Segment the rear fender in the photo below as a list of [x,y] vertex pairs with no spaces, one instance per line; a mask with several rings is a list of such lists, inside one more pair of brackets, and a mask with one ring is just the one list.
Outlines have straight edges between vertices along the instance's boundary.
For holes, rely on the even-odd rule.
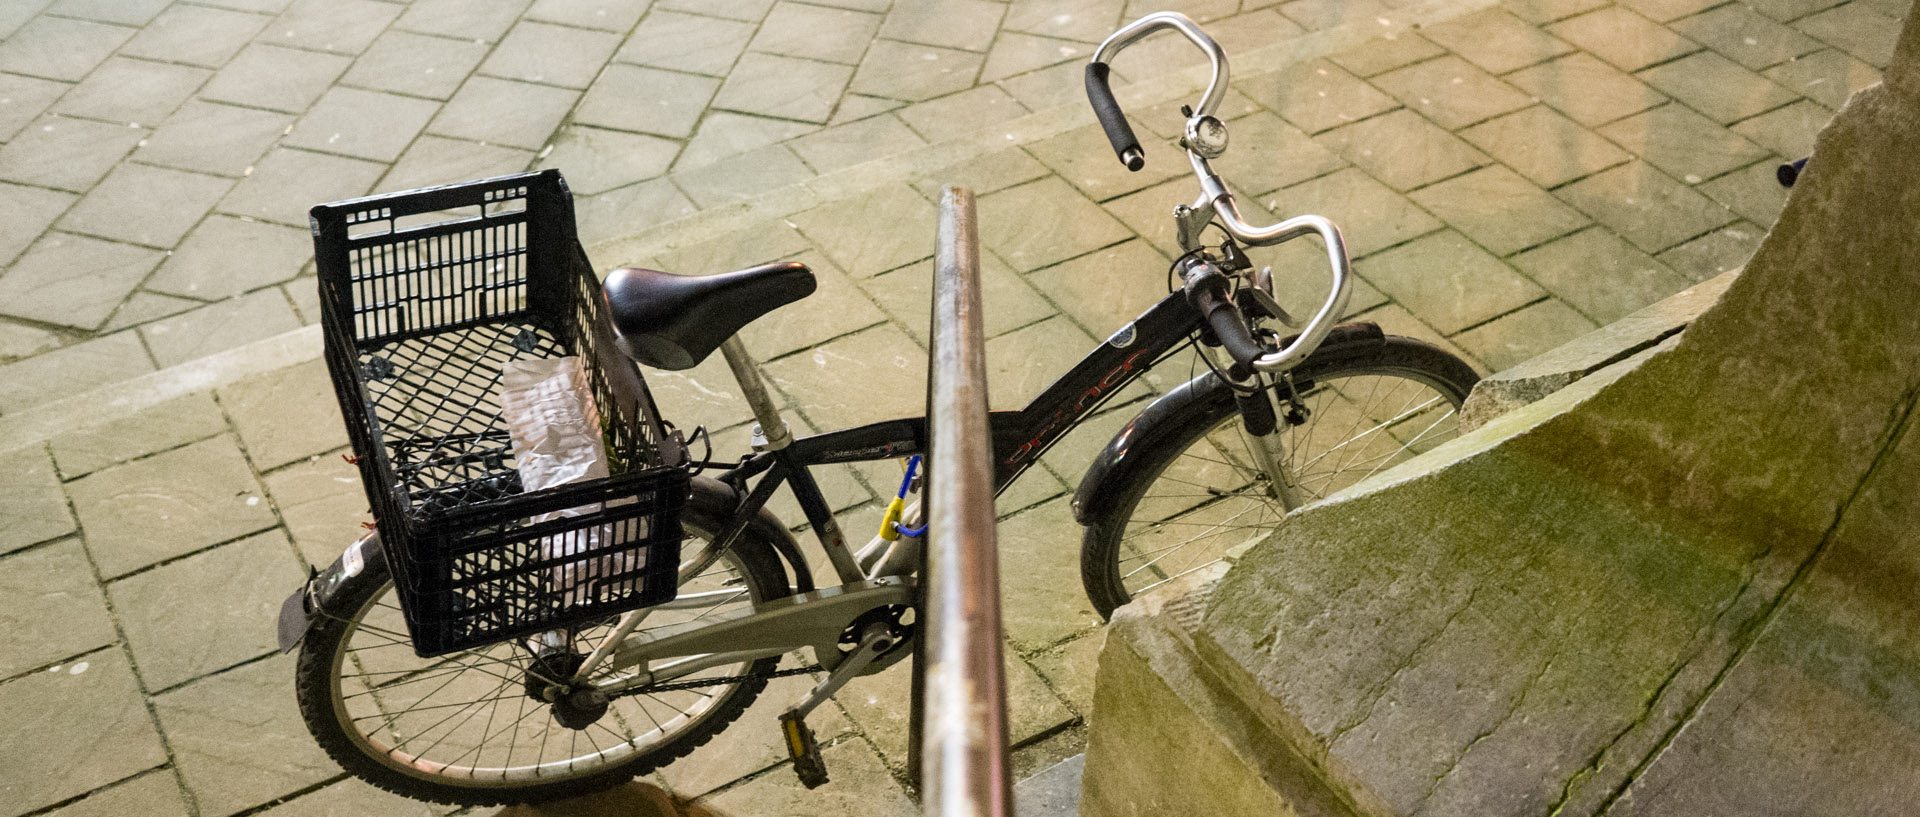
[[277,631],[280,653],[288,652],[298,646],[313,621],[324,613],[334,613],[330,606],[343,583],[374,565],[385,568],[383,548],[378,533],[374,530],[351,545],[326,569],[313,573],[303,585],[283,601],[279,614]]

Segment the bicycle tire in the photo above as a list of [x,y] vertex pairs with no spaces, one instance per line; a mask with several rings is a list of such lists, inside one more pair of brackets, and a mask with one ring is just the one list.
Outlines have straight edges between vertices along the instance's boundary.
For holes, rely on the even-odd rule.
[[[334,761],[356,776],[386,791],[425,801],[463,805],[498,805],[536,802],[585,794],[615,786],[691,753],[736,720],[768,683],[756,676],[717,688],[614,698],[606,715],[580,732],[556,724],[550,706],[531,697],[524,684],[530,654],[516,639],[429,660],[414,655],[391,599],[392,581],[384,560],[375,559],[339,589],[332,607],[344,614],[317,618],[305,637],[295,672],[299,707],[311,733]],[[785,534],[770,516],[748,526],[721,562],[681,586],[693,589],[745,585],[749,599],[725,599],[721,604],[755,603],[788,594],[787,574],[768,537]],[[737,494],[717,482],[696,477],[682,520],[690,539],[709,536],[736,506]],[[764,675],[776,669],[778,657],[712,668],[694,676]],[[576,635],[575,645],[611,629],[611,619]],[[718,609],[685,618],[672,614],[662,625],[697,619]],[[564,757],[548,759],[547,751],[565,742]],[[355,646],[356,635],[371,635],[372,646]],[[638,632],[644,632],[666,613],[655,613]],[[480,696],[462,694],[492,686]],[[681,717],[660,717],[677,709]],[[434,740],[423,748],[414,741]]]
[[[1104,619],[1139,593],[1220,560],[1228,549],[1252,540],[1280,522],[1286,511],[1268,488],[1266,475],[1256,467],[1231,390],[1210,372],[1190,383],[1189,398],[1151,421],[1155,428],[1128,427],[1134,443],[1125,453],[1123,468],[1108,473],[1098,491],[1112,498],[1086,517],[1081,554],[1082,581],[1090,601]],[[1427,343],[1394,335],[1323,347],[1293,371],[1309,413],[1305,425],[1280,425],[1289,462],[1310,501],[1316,500],[1457,435],[1457,410],[1479,378],[1465,361]],[[1347,433],[1320,434],[1329,417],[1345,425]],[[1317,466],[1333,456],[1331,469]]]

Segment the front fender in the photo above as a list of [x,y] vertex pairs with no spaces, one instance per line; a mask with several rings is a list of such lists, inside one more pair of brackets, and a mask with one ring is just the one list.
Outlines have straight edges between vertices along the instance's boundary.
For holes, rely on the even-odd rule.
[[[1208,372],[1185,383],[1157,399],[1121,429],[1093,461],[1075,493],[1071,505],[1075,520],[1085,526],[1120,497],[1119,486],[1124,485],[1138,458],[1129,458],[1128,453],[1180,431],[1168,418],[1196,403],[1219,403],[1223,407],[1231,407],[1234,401],[1233,390],[1216,373]],[[1352,356],[1370,354],[1386,341],[1378,325],[1367,322],[1355,322],[1335,326],[1311,358],[1294,371],[1308,374],[1337,366]],[[1281,345],[1290,344],[1294,338],[1286,338]]]
[[315,573],[282,603],[278,619],[277,633],[280,652],[285,653],[298,646],[315,618],[330,609],[330,604],[344,582],[366,570],[369,565],[384,565],[384,551],[376,530],[369,533],[351,545],[326,569]]
[[1143,447],[1175,431],[1176,427],[1167,421],[1170,416],[1188,409],[1193,403],[1222,402],[1230,406],[1233,402],[1232,389],[1214,373],[1207,372],[1183,384],[1157,399],[1122,427],[1094,459],[1074,494],[1071,505],[1075,520],[1084,525],[1107,509],[1118,497],[1117,489],[1135,461],[1128,456],[1132,450]]

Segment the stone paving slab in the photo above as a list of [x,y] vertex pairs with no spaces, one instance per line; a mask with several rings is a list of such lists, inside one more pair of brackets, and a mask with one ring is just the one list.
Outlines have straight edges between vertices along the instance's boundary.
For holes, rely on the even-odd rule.
[[0,717],[9,725],[0,742],[9,761],[0,772],[0,789],[10,810],[24,814],[77,796],[168,761],[167,754],[128,659],[120,650],[109,647],[23,674],[0,689]]
[[180,559],[109,584],[108,597],[119,616],[126,641],[146,683],[160,690],[271,652],[276,647],[273,634],[260,624],[276,615],[289,586],[297,586],[305,574],[289,549],[286,535],[277,529]]
[[118,637],[78,541],[68,540],[43,548],[37,548],[0,563],[0,588],[11,601],[6,610],[0,610],[0,624],[12,635],[0,649],[0,672],[10,677],[60,659],[107,646]]
[[[1161,294],[1172,245],[1167,209],[1193,195],[1170,139],[1203,73],[1142,75],[1149,63],[1121,61],[1119,92],[1150,142],[1148,173],[1120,170],[1083,107],[1079,64],[1133,8],[1117,0],[579,3],[517,0],[318,3],[277,0],[87,3],[0,6],[0,220],[0,363],[0,582],[72,589],[70,597],[7,593],[0,622],[51,638],[1,657],[0,708],[44,712],[124,739],[63,775],[25,780],[0,817],[44,811],[223,815],[268,806],[275,815],[401,809],[322,762],[292,714],[284,658],[268,657],[265,605],[306,566],[329,561],[358,531],[366,510],[321,367],[303,210],[317,200],[550,165],[568,172],[595,261],[700,273],[795,257],[820,271],[821,292],[746,332],[800,430],[919,412],[933,207],[943,183],[967,184],[980,196],[996,405],[1011,405]],[[1897,3],[1528,0],[1416,10],[1303,2],[1165,4],[1264,33],[1233,49],[1236,91],[1225,106],[1236,150],[1219,163],[1251,214],[1324,213],[1341,223],[1357,263],[1355,315],[1456,350],[1487,372],[1527,358],[1743,261],[1785,198],[1769,178],[1884,61],[1872,25],[1904,11]],[[1170,376],[1150,378],[1061,444],[999,502],[1008,557],[1007,620],[1027,761],[1076,752],[1101,632],[1078,587],[1076,527],[1063,499],[1100,445]],[[803,795],[766,729],[729,734],[728,758],[665,773],[570,810],[748,814],[905,812],[897,705],[883,676],[870,701],[843,700],[827,750],[846,787]],[[649,376],[671,416],[709,424],[721,446],[744,447],[746,415],[721,365]],[[866,521],[893,477],[885,463],[823,474],[832,504]],[[1255,259],[1276,266],[1289,308],[1321,297],[1312,248],[1290,245]],[[58,707],[52,680],[84,660],[103,674],[89,706]],[[132,66],[143,91],[121,94],[112,79]],[[153,193],[178,198],[178,208],[138,208]],[[230,743],[236,720],[259,725],[245,743]]]

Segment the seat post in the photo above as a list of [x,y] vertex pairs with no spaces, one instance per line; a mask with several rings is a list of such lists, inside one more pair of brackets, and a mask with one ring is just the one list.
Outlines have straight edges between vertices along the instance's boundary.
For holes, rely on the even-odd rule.
[[766,389],[756,364],[745,349],[737,334],[721,344],[721,350],[757,421],[756,434],[764,440],[764,444],[755,446],[766,450],[781,450],[792,441],[790,431]]

